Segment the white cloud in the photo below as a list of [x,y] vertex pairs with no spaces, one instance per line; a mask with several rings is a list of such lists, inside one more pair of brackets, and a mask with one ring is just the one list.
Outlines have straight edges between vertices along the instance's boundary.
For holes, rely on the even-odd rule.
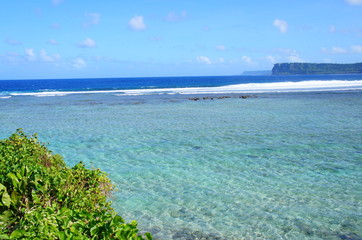
[[56,40],[52,39],[50,39],[46,42],[52,45],[58,45],[59,44]]
[[39,52],[39,54],[36,54],[34,49],[32,48],[26,48],[25,51],[25,59],[30,62],[38,61],[41,62],[55,62],[60,60],[61,58],[62,57],[58,54],[48,55],[48,53],[43,49],[42,48]]
[[[300,57],[300,54],[295,49],[279,48],[280,49],[275,49],[276,54],[275,52],[276,57],[271,56],[267,56],[266,59],[272,63],[280,62],[284,61],[293,62],[306,62],[306,60]],[[323,51],[323,47],[321,50]]]
[[323,53],[332,54],[343,54],[349,52],[345,49],[340,47],[332,47],[331,49],[325,48],[327,47],[322,47],[321,50]]
[[292,56],[288,56],[287,58],[289,62],[305,62],[305,60],[301,58],[297,55],[290,55]]
[[120,60],[119,59],[107,57],[101,56],[97,55],[99,56],[92,56],[88,58],[88,59],[92,61],[103,62],[120,62]]
[[88,27],[99,24],[100,20],[101,14],[97,13],[87,13],[86,15],[87,19],[83,24],[84,27]]
[[34,49],[30,48],[26,48],[25,51],[25,56],[26,60],[31,61],[31,62],[36,60],[36,56],[34,52]]
[[343,48],[337,47],[332,47],[332,48],[331,52],[334,53],[347,53],[347,50]]
[[55,29],[60,29],[61,27],[62,26],[58,23],[53,23],[55,24],[50,25],[50,28]]
[[343,29],[335,27],[337,26],[331,25],[328,30],[330,33],[335,34],[353,34],[357,33],[358,34],[359,29],[354,29],[350,28],[352,29],[345,28]]
[[280,48],[275,50],[278,52],[284,54],[293,55],[297,55],[297,51],[294,49]]
[[327,47],[322,47],[321,50],[323,53],[330,54],[340,54],[357,53],[362,53],[362,46],[360,45],[354,45],[349,48],[351,49],[347,49],[339,47],[332,47],[331,49],[325,48]]
[[202,56],[198,56],[197,59],[198,62],[201,63],[208,64],[212,64],[212,62],[208,57]]
[[223,45],[217,45],[215,48],[220,51],[222,51],[226,50],[226,47]]
[[38,8],[36,8],[33,10],[34,12],[37,16],[41,16],[43,12],[42,9]]
[[219,58],[217,58],[213,60],[208,57],[204,56],[198,56],[197,58],[196,56],[196,61],[199,63],[210,65],[210,64],[225,63],[225,59],[221,57]]
[[270,55],[269,55],[264,58],[268,59],[266,60],[273,64],[277,62],[277,60],[275,59],[276,58]]
[[21,45],[22,43],[22,42],[12,39],[9,39],[5,40],[5,44],[6,43],[10,45],[15,45],[13,46],[17,45]]
[[138,31],[145,30],[146,28],[146,26],[144,22],[143,16],[133,16],[135,17],[131,18],[128,24],[129,28],[133,30]]
[[9,52],[4,54],[2,54],[4,55],[0,54],[0,60],[3,59],[8,62],[17,62],[21,59],[21,55],[15,52]]
[[351,49],[353,53],[362,53],[362,46],[356,45],[355,46],[351,46]]
[[247,56],[242,56],[242,58],[241,58],[243,62],[247,63],[248,64],[252,64],[253,62],[251,58]]
[[92,39],[90,38],[86,38],[86,39],[78,43],[78,46],[84,48],[91,48],[96,46],[96,42]]
[[347,0],[345,1],[351,5],[362,5],[362,0]]
[[330,25],[329,32],[333,33],[337,32],[337,31],[336,27],[332,25],[331,27]]
[[166,20],[169,21],[180,21],[186,18],[187,16],[187,12],[185,11],[183,11],[179,14],[172,12],[168,13],[167,17],[166,15]]
[[286,21],[278,19],[276,19],[275,21],[274,19],[273,25],[278,28],[281,33],[286,33],[288,29],[288,23]]
[[41,61],[46,62],[54,62],[60,60],[61,56],[59,54],[51,55],[53,56],[48,55],[46,51],[42,49],[43,50],[40,50],[39,56]]
[[152,41],[161,41],[163,38],[159,36],[155,36],[148,38]]
[[72,66],[77,69],[82,69],[86,67],[87,65],[85,61],[81,58],[75,58],[77,59],[73,59],[72,62]]
[[357,36],[361,38],[362,38],[362,28],[360,29],[358,29],[357,32]]
[[52,4],[56,6],[57,5],[58,5],[64,1],[65,0],[52,0]]

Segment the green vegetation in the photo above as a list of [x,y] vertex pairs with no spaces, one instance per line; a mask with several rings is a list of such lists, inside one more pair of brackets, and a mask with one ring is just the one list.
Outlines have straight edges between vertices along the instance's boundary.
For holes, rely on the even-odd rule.
[[123,219],[114,212],[106,198],[114,188],[106,174],[98,169],[88,169],[80,162],[72,168],[67,167],[60,155],[55,155],[37,140],[37,136],[28,136],[20,130],[4,140],[0,140],[0,239],[77,239],[130,239],[137,240],[153,238],[148,232],[144,236],[138,235],[137,222],[126,223]]
[[322,74],[362,74],[362,63],[348,64],[328,64],[306,63],[278,63],[274,65],[272,71],[272,75],[301,75]]

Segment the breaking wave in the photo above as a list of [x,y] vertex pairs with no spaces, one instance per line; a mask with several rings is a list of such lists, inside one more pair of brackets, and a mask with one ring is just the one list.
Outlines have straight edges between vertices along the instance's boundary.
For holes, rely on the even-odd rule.
[[63,96],[74,94],[114,94],[118,96],[150,95],[165,94],[214,94],[237,93],[261,93],[284,92],[302,92],[325,91],[339,91],[358,90],[362,90],[362,80],[347,81],[341,80],[330,80],[326,81],[320,80],[316,80],[312,81],[288,82],[253,83],[250,83],[231,85],[216,87],[197,87],[175,88],[130,89],[124,90],[97,90],[75,91],[53,91],[31,92],[19,92],[9,93],[10,96],[4,96],[0,98],[8,98],[11,96],[33,96],[40,97]]

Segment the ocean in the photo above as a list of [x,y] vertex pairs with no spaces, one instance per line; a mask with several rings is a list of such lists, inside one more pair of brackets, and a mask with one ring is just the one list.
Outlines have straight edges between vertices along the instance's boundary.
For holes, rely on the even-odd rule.
[[6,138],[18,128],[22,128],[28,134],[38,133],[41,140],[55,153],[61,154],[70,167],[82,160],[87,166],[105,170],[118,189],[110,198],[116,211],[128,221],[137,220],[141,231],[154,233],[154,239],[362,239],[362,75],[316,75],[312,76],[241,76],[95,79],[17,80],[0,80],[0,138]]

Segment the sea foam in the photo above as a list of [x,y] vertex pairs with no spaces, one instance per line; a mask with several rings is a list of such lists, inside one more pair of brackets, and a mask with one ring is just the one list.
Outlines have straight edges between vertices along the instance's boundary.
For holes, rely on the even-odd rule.
[[15,93],[11,93],[12,96],[35,96],[39,97],[62,96],[73,94],[115,94],[118,96],[152,95],[163,94],[215,94],[238,93],[254,93],[277,92],[295,92],[318,91],[337,91],[358,90],[362,90],[362,80],[347,81],[341,80],[330,80],[328,81],[316,80],[314,81],[286,82],[256,83],[250,83],[231,85],[216,87],[199,87],[177,88],[163,88],[120,90],[99,90],[91,91],[93,90],[81,91],[51,91],[37,92]]

